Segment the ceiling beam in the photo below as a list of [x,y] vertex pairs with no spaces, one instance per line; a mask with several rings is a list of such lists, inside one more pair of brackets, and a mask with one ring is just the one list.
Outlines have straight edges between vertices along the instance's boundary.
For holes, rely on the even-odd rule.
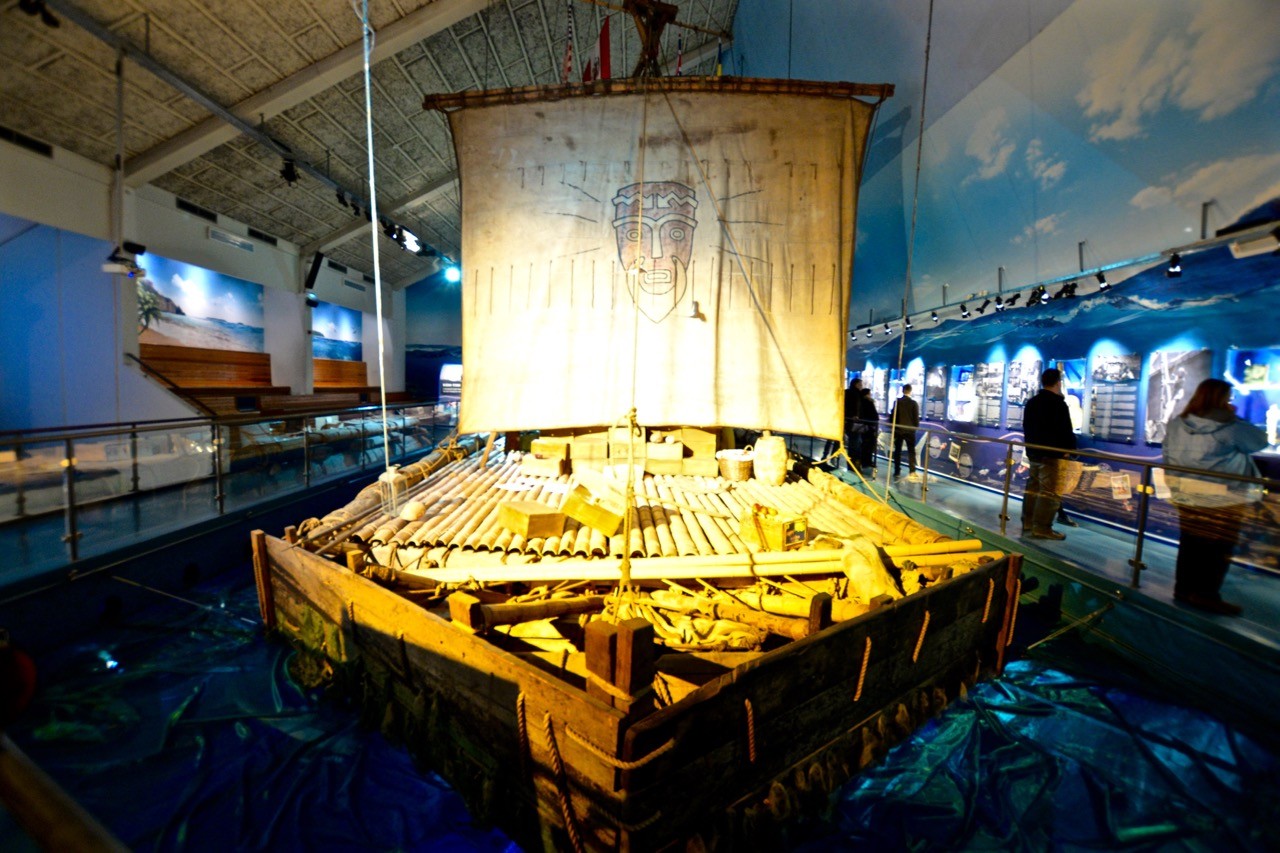
[[[230,112],[249,123],[258,123],[261,118],[274,116],[332,87],[363,69],[363,43],[358,41],[299,71],[229,108]],[[143,185],[239,135],[240,130],[214,115],[172,138],[128,160],[125,165],[125,183],[131,187]],[[387,58],[483,10],[491,0],[436,0],[377,31],[370,64]]]
[[[335,246],[342,244],[363,234],[371,227],[372,223],[362,218],[353,218],[349,223],[318,239],[302,246],[299,252],[300,257],[305,258],[316,252],[326,252]],[[380,209],[379,214],[390,216],[403,209],[425,203],[444,190],[453,186],[457,180],[457,171],[451,171],[427,184],[424,188],[391,202]]]

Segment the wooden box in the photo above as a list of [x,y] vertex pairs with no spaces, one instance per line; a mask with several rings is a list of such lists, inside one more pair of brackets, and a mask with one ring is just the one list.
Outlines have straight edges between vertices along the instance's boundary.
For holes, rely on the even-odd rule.
[[682,427],[680,432],[679,440],[686,446],[686,457],[713,459],[717,450],[718,431],[694,427]]
[[604,460],[608,458],[608,442],[605,436],[575,436],[570,451],[570,457],[574,460]]
[[749,545],[755,545],[766,551],[784,551],[802,547],[807,540],[807,518],[801,515],[782,514],[772,507],[756,506],[752,512],[744,514],[740,523],[740,537]]
[[504,528],[520,535],[526,539],[547,538],[562,535],[565,521],[564,514],[547,505],[534,501],[504,501],[499,504],[498,523]]
[[680,473],[686,476],[701,476],[714,477],[719,475],[719,462],[713,457],[709,458],[689,457],[682,460]]
[[538,456],[534,454],[527,454],[520,459],[520,470],[522,474],[537,476],[559,476],[566,473],[566,460],[559,457]]
[[611,536],[617,533],[623,521],[625,510],[622,501],[609,497],[598,498],[592,495],[589,490],[580,485],[576,485],[566,496],[561,508],[564,515],[606,535]]
[[651,441],[646,446],[646,460],[679,461],[684,457],[685,446],[680,441],[665,441],[661,442]]
[[683,460],[678,459],[672,460],[657,459],[650,457],[644,461],[644,472],[657,475],[680,475],[684,473]]
[[626,463],[630,453],[634,452],[634,460],[638,464],[642,464],[646,457],[646,443],[639,439],[635,440],[634,451],[624,437],[623,441],[609,441],[609,458],[615,462]]
[[573,439],[566,437],[539,437],[531,440],[530,451],[534,456],[564,459],[569,458],[569,448]]

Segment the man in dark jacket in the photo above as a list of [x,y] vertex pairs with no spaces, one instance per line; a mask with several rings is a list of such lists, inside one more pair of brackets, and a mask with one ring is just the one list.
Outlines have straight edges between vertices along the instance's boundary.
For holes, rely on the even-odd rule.
[[1027,402],[1024,410],[1023,427],[1029,469],[1022,510],[1022,534],[1033,538],[1057,540],[1065,539],[1065,535],[1052,529],[1052,524],[1061,505],[1060,484],[1062,465],[1065,454],[1041,448],[1057,448],[1073,451],[1077,446],[1069,409],[1061,389],[1061,371],[1051,367],[1041,373],[1041,390]]
[[893,459],[893,477],[898,478],[901,472],[902,448],[905,444],[909,471],[909,479],[914,480],[916,470],[915,455],[916,431],[919,425],[919,404],[911,397],[912,387],[909,383],[902,387],[902,396],[895,402],[890,419],[892,425]]
[[[843,426],[845,450],[853,465],[857,466],[859,459],[858,433],[855,428],[860,410],[860,400],[862,383],[860,378],[853,378],[844,392],[844,422]],[[824,447],[823,458],[831,457],[837,450],[837,442],[829,440]],[[833,469],[838,467],[838,459],[830,465]]]
[[880,418],[869,388],[861,388],[859,414],[861,431],[860,436],[861,445],[859,455],[861,469],[874,475],[875,469],[875,458],[877,447],[880,424]]

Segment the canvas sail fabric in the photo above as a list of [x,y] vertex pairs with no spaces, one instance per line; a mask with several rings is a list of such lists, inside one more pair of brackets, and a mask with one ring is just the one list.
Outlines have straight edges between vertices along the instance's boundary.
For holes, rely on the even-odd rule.
[[786,92],[778,80],[765,92],[736,81],[732,90],[679,90],[650,80],[645,91],[473,106],[450,112],[462,186],[464,273],[462,287],[464,380],[459,422],[461,432],[585,426],[618,422],[635,405],[639,423],[740,426],[836,438],[842,433],[843,372],[858,180],[874,105],[841,95]]

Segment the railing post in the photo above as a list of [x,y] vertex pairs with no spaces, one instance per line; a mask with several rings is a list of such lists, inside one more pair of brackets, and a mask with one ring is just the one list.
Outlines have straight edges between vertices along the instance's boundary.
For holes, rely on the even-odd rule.
[[999,518],[1000,522],[1000,532],[1002,536],[1006,535],[1007,523],[1009,519],[1008,512],[1013,466],[1013,455],[1012,442],[1007,445],[1005,468],[1005,474],[1003,492],[1002,506]]
[[136,424],[131,424],[130,437],[131,479],[131,492],[138,492],[140,483],[138,457],[138,440],[136,428]]
[[14,444],[15,460],[15,502],[16,516],[21,517],[25,516],[25,492],[24,483],[25,477],[23,453],[23,444]]
[[223,440],[220,425],[214,422],[211,426],[212,436],[212,443],[214,451],[213,466],[213,471],[215,483],[215,501],[219,515],[224,514],[225,500],[222,465],[222,450]]
[[927,504],[928,485],[931,438],[932,434],[930,431],[926,431],[925,443],[921,461],[922,469],[921,496],[921,502]]
[[304,458],[304,467],[303,471],[304,481],[304,486],[309,488],[311,480],[311,464],[309,439],[310,431],[306,424],[306,419],[304,419],[302,430]]
[[1145,567],[1142,558],[1144,545],[1145,529],[1148,518],[1150,496],[1152,489],[1152,469],[1151,465],[1145,465],[1143,472],[1138,514],[1134,556],[1130,561],[1133,568],[1131,586],[1136,589],[1140,587],[1140,576]]
[[64,443],[64,458],[62,462],[64,469],[63,489],[65,505],[64,515],[65,523],[65,534],[62,540],[67,544],[69,559],[72,563],[78,559],[78,541],[80,534],[77,530],[75,487],[76,463],[74,455],[74,443],[71,438],[67,438]]

